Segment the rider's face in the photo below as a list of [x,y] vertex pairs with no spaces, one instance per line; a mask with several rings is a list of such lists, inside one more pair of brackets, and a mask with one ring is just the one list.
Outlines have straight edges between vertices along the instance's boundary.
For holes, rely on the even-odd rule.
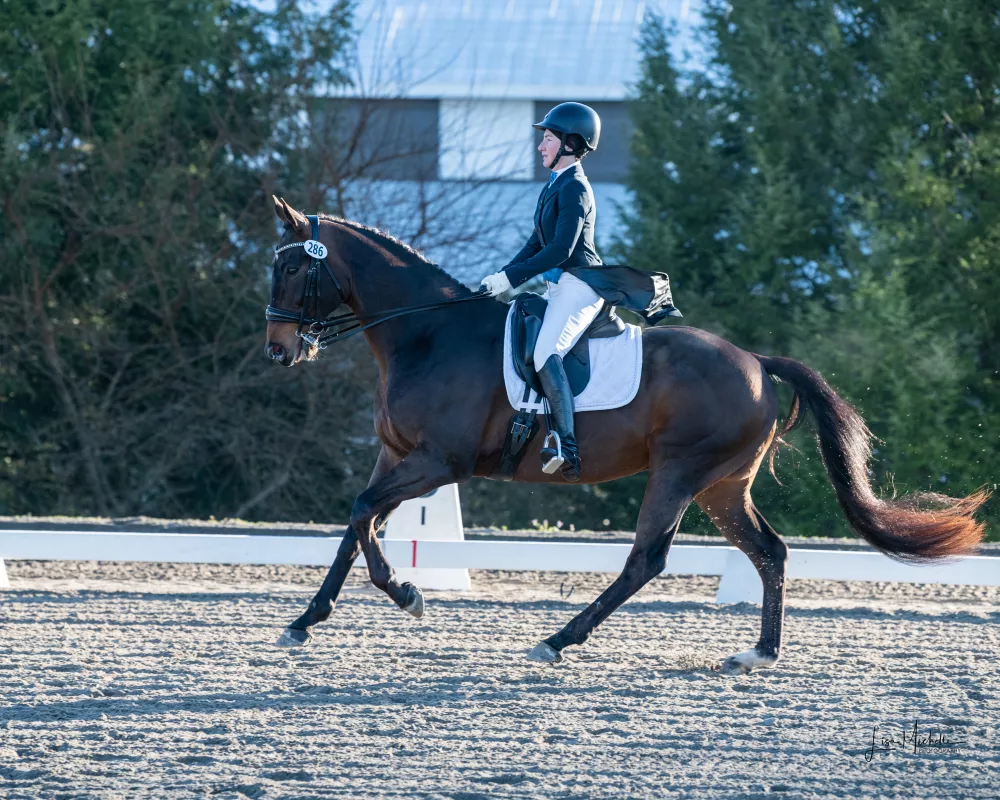
[[545,130],[541,141],[537,149],[541,153],[544,166],[549,168],[557,154],[560,148],[561,143],[558,137],[550,130]]

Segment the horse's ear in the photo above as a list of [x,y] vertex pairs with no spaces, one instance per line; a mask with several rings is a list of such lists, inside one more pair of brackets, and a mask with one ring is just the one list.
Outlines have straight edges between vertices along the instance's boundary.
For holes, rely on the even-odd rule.
[[275,210],[278,218],[293,228],[299,235],[309,236],[311,232],[311,226],[307,218],[288,204],[283,198],[279,200],[275,197]]
[[283,203],[276,196],[272,195],[272,199],[275,213],[279,221],[288,225],[290,221],[286,218]]

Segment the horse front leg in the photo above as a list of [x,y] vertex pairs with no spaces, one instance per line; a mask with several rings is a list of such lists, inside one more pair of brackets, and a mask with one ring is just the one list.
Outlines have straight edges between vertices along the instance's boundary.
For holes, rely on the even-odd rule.
[[447,484],[466,480],[471,472],[471,465],[467,471],[457,471],[459,460],[437,451],[428,445],[422,443],[378,480],[373,482],[355,501],[350,524],[357,533],[368,567],[372,583],[387,594],[399,607],[419,619],[424,613],[424,603],[421,591],[409,582],[400,585],[376,538],[378,520],[383,520],[404,501],[418,497]]
[[[306,611],[286,628],[277,642],[277,646],[292,647],[305,644],[313,638],[312,627],[330,617],[335,606],[337,598],[349,572],[361,551],[361,546],[355,527],[349,525],[340,545],[335,559],[321,587],[310,603]],[[383,447],[379,455],[375,468],[367,486],[372,485],[389,471],[399,460]],[[388,517],[388,512],[377,522],[376,531],[384,524]]]

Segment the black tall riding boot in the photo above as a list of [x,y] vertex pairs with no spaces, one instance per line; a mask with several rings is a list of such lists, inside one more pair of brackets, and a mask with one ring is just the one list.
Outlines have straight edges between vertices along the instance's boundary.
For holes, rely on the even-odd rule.
[[538,371],[539,378],[550,409],[549,417],[550,433],[541,452],[543,467],[543,471],[550,474],[561,466],[563,477],[568,481],[580,481],[581,464],[574,432],[574,399],[561,357],[553,354]]

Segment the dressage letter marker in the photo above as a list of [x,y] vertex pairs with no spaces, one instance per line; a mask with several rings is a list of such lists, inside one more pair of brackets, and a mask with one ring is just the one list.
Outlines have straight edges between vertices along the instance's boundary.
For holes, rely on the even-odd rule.
[[464,591],[471,589],[468,569],[463,568],[451,569],[419,567],[418,542],[435,541],[464,542],[464,530],[462,522],[458,489],[457,484],[449,484],[422,497],[403,502],[388,520],[385,534],[386,546],[392,541],[402,540],[412,542],[409,567],[396,568],[395,572],[400,582],[408,581],[422,589]]

